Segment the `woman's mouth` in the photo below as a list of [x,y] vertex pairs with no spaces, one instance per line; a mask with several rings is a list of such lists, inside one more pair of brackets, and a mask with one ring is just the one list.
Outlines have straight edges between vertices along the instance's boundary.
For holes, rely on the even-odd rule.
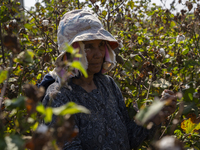
[[94,66],[98,66],[102,64],[103,63],[91,63],[90,65]]

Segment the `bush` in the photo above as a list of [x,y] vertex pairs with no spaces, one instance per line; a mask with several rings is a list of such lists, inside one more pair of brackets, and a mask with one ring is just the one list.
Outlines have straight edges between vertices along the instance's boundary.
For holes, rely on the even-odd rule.
[[[200,13],[200,6],[196,0],[188,1],[184,4],[181,0],[173,2],[169,10],[155,4],[150,5],[149,0],[134,1],[132,0],[88,0],[84,1],[62,0],[57,0],[53,1],[43,0],[43,5],[38,2],[30,10],[20,7],[20,3],[7,0],[1,1],[0,12],[1,49],[0,70],[0,88],[1,92],[0,103],[1,110],[0,115],[0,147],[3,149],[12,147],[36,149],[55,147],[62,147],[63,141],[57,143],[54,141],[64,138],[69,140],[76,135],[77,131],[72,129],[73,121],[71,114],[79,112],[88,112],[86,109],[73,103],[69,103],[56,111],[60,116],[55,128],[50,129],[40,125],[41,121],[50,122],[52,114],[56,112],[53,108],[44,108],[40,102],[44,93],[43,89],[38,89],[35,85],[40,82],[44,75],[55,68],[54,62],[58,54],[56,34],[59,21],[63,14],[68,11],[82,8],[92,10],[99,18],[102,22],[105,28],[112,33],[121,44],[119,48],[115,49],[117,62],[117,66],[108,74],[113,77],[120,88],[124,97],[127,108],[131,117],[135,116],[139,110],[144,112],[144,107],[151,105],[156,97],[159,97],[164,89],[169,89],[174,91],[179,98],[176,112],[166,119],[166,122],[162,124],[161,138],[168,135],[172,135],[181,142],[177,145],[186,148],[196,148],[200,147],[199,137],[200,121],[199,117],[200,95],[200,45],[199,41]],[[159,148],[159,142],[155,138],[153,143],[143,143],[139,149],[155,148]],[[177,2],[185,6],[180,12],[173,13]],[[72,67],[81,68],[81,64],[77,64]],[[67,133],[64,135],[58,133],[65,130]],[[65,126],[65,122],[69,122],[70,126]]]

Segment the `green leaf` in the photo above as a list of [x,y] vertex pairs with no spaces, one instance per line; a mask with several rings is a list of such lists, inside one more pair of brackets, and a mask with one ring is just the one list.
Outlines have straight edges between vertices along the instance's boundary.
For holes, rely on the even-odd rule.
[[183,96],[183,100],[187,102],[189,102],[193,101],[193,95],[192,95],[195,91],[195,89],[194,88],[191,88],[183,90],[183,94],[184,92]]
[[130,61],[126,61],[124,65],[124,68],[128,69],[126,70],[131,70],[132,68],[132,63]]
[[73,102],[70,102],[62,106],[55,108],[53,108],[53,113],[56,115],[61,115],[72,114],[81,113],[85,113],[89,114],[90,112],[89,110],[84,107],[80,105],[78,105]]
[[[0,140],[0,148],[3,150],[5,149],[7,145],[5,139],[1,137]],[[2,135],[1,135],[1,136],[5,137]]]
[[41,104],[39,104],[36,108],[37,111],[42,114],[46,114],[44,113],[46,112],[44,106]]
[[188,103],[187,105],[187,102],[184,106],[184,110],[183,110],[182,114],[186,115],[191,112],[195,105],[195,103],[193,101],[192,103]]
[[4,15],[1,20],[2,23],[6,22],[11,19],[10,16],[6,15]]
[[183,134],[181,131],[182,130],[176,129],[174,132],[175,135],[180,137],[184,135]]
[[137,55],[134,57],[136,61],[141,62],[142,60],[142,58],[138,55]]
[[154,100],[153,104],[150,106],[140,110],[139,113],[138,112],[135,118],[136,118],[136,122],[142,125],[144,125],[154,117],[155,117],[155,115],[159,113],[163,107],[165,103],[164,101]]
[[189,49],[184,49],[182,53],[182,55],[186,55],[189,51]]
[[66,43],[65,46],[65,51],[71,54],[74,54],[75,52],[73,47]]
[[39,80],[40,78],[41,80],[41,73],[39,73],[36,78]]
[[87,73],[82,64],[78,61],[73,61],[71,65],[71,67],[75,68],[79,70],[83,73],[84,77],[87,78],[88,77]]
[[21,52],[17,57],[16,59],[15,57],[15,61],[21,63],[26,63],[24,64],[30,63],[34,62],[33,61],[34,54],[32,50],[28,50]]
[[171,21],[170,27],[172,28],[176,26],[176,23],[173,21]]
[[29,30],[31,30],[33,26],[34,25],[28,23],[23,26]]
[[164,58],[163,63],[164,65],[164,63],[168,63],[170,60],[170,58]]
[[27,50],[25,53],[25,57],[24,61],[30,63],[34,62],[33,61],[34,53],[32,50]]
[[24,140],[22,140],[22,138],[18,135],[11,135],[10,138],[12,139],[12,143],[14,143],[18,148],[19,149],[23,149],[24,147]]
[[171,44],[175,42],[176,40],[177,39],[173,38],[169,40],[169,44]]
[[81,58],[82,56],[82,54],[75,54],[76,59],[77,58]]
[[32,130],[35,131],[38,127],[39,123],[37,122],[32,126]]
[[188,97],[192,100],[193,100],[193,96],[192,93],[188,93]]
[[9,109],[11,110],[16,108],[20,109],[24,109],[25,107],[25,97],[21,96],[12,100],[5,100],[5,106]]
[[0,70],[0,84],[4,82],[7,78],[8,71],[6,70]]
[[45,123],[51,122],[52,120],[53,111],[51,107],[47,107],[45,111],[46,111],[45,114],[45,118],[44,119]]
[[129,1],[128,5],[131,7],[132,10],[134,6],[134,2],[133,1]]

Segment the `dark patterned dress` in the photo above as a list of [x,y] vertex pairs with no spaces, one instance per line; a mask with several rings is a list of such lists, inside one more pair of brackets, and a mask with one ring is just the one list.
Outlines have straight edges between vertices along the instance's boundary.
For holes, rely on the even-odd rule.
[[[142,127],[137,125],[134,121],[129,118],[127,110],[120,90],[112,78],[108,76],[100,74],[101,75],[94,75],[94,81],[97,88],[90,92],[91,93],[86,92],[83,88],[71,82],[68,84],[72,87],[72,91],[65,87],[62,87],[52,102],[52,107],[58,107],[65,104],[70,101],[74,102],[85,107],[90,110],[91,114],[82,114],[84,113],[75,114],[75,120],[76,126],[79,130],[79,135],[71,142],[66,142],[66,143],[63,149],[68,150],[129,150],[133,148],[137,148],[141,143],[143,141],[154,134],[156,127],[154,127],[150,130],[145,129]],[[52,83],[49,87],[43,101],[44,106],[47,106],[49,99],[49,95],[53,92],[57,92],[58,83]],[[50,125],[54,124],[56,117],[54,116],[52,121]]]

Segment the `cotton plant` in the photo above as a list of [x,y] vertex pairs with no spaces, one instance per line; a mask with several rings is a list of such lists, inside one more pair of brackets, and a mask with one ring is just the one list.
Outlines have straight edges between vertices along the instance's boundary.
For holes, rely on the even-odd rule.
[[159,53],[160,54],[161,54],[164,58],[166,54],[164,49],[162,48],[160,48]]
[[185,40],[185,36],[183,35],[178,35],[176,39],[176,43],[180,43],[180,42]]
[[49,20],[43,20],[42,23],[43,26],[48,26],[49,24]]

